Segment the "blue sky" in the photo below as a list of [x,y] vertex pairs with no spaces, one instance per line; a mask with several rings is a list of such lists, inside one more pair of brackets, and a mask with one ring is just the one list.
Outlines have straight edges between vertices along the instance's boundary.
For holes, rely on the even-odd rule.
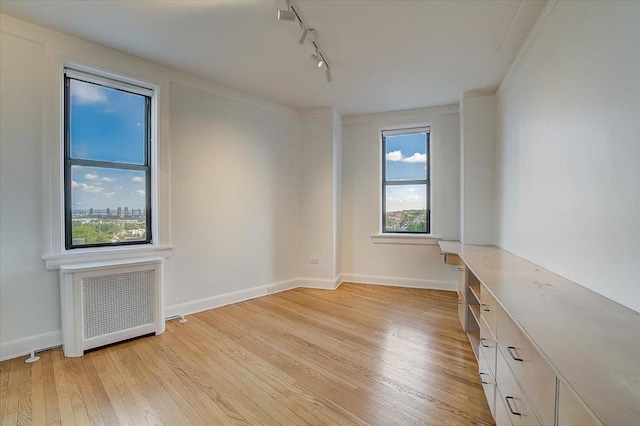
[[[143,165],[145,158],[145,97],[71,79],[71,114],[70,118],[71,154],[73,158],[98,160]],[[90,208],[99,209],[123,207],[138,208],[145,208],[145,174],[141,171],[72,166],[72,208],[85,210]]]
[[[425,133],[386,137],[385,157],[386,181],[426,179],[426,165],[427,158],[426,147],[426,138]],[[387,186],[386,201],[386,211],[396,211],[418,209],[426,209],[426,194],[424,185],[404,185],[400,186]]]

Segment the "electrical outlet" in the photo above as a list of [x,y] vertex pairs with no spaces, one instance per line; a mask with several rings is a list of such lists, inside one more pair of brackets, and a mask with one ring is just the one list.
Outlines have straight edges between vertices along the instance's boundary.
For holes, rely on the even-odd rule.
[[311,264],[319,264],[319,258],[311,258],[310,261]]

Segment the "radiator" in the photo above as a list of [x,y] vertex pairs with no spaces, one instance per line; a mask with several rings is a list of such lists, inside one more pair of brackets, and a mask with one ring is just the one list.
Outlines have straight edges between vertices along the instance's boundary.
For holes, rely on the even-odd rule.
[[85,350],[94,348],[151,333],[159,334],[164,332],[163,291],[163,269],[164,257],[147,258],[65,265],[60,267],[63,348],[65,356],[70,357],[82,356]]

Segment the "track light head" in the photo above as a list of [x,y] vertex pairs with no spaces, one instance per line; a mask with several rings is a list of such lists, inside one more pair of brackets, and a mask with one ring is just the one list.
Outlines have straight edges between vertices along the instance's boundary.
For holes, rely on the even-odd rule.
[[306,40],[309,30],[306,26],[302,26],[302,28],[299,40],[299,44],[303,45]]
[[296,19],[296,13],[290,10],[278,10],[277,17],[278,20],[291,21],[295,21]]
[[327,82],[330,83],[332,82],[332,77],[331,70],[327,65],[326,70],[326,74]]
[[317,54],[312,54],[310,57],[313,62],[315,63],[318,68],[321,68],[324,64],[324,60]]

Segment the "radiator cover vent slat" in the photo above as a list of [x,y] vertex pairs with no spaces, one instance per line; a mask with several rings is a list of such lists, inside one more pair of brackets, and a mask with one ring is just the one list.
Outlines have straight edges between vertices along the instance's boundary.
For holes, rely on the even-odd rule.
[[84,338],[86,339],[115,332],[154,322],[152,301],[153,287],[153,271],[148,270],[125,273],[83,278],[83,304],[84,326]]

